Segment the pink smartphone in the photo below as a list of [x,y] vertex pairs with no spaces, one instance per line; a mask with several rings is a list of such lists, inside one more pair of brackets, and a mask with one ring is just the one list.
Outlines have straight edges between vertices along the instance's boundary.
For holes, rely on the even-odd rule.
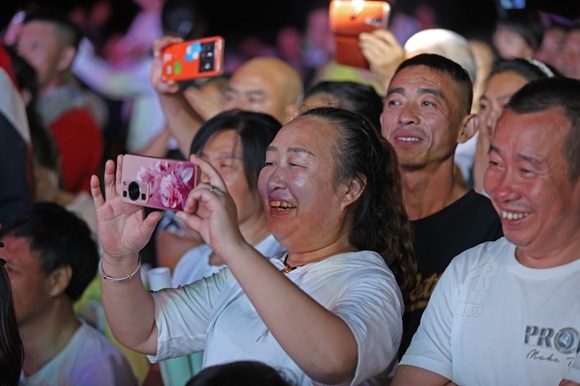
[[224,39],[219,36],[214,36],[168,45],[162,51],[162,74],[161,76],[163,81],[174,80],[176,81],[215,76],[219,75],[223,73],[223,59]]
[[183,206],[189,193],[197,185],[198,175],[196,166],[189,162],[127,154],[123,156],[122,173],[122,185],[121,200],[125,202],[158,209],[178,211],[183,210]]
[[335,38],[335,59],[339,64],[368,69],[369,64],[363,55],[359,47],[358,35],[362,32],[371,32],[376,29],[387,28],[390,9],[390,5],[384,1],[344,0],[332,0],[329,9],[329,16],[330,26]]

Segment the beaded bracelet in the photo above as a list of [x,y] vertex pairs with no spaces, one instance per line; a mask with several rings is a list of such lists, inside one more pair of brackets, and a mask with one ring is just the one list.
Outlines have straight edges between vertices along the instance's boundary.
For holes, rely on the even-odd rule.
[[109,276],[103,271],[102,264],[102,259],[100,259],[98,266],[98,268],[99,272],[104,280],[111,282],[119,282],[131,279],[134,275],[135,276],[141,267],[141,257],[139,256],[137,268],[131,273],[124,277],[117,278]]

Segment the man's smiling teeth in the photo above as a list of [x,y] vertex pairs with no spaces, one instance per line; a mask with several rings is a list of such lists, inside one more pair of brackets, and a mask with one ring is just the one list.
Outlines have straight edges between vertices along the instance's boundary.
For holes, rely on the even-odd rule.
[[273,207],[281,208],[286,209],[295,208],[295,206],[287,202],[281,201],[270,201],[270,206]]
[[501,212],[502,218],[510,220],[518,220],[528,216],[529,214],[529,212],[521,213],[516,213],[504,211],[502,210]]
[[397,137],[397,140],[405,142],[415,142],[419,141],[419,139],[415,137]]

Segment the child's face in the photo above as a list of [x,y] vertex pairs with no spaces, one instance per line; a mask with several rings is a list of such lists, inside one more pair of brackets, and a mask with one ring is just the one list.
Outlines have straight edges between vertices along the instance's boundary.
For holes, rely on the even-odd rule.
[[499,27],[493,34],[493,43],[497,50],[501,58],[505,59],[518,58],[531,58],[533,54],[532,48],[527,44],[522,36],[511,30]]

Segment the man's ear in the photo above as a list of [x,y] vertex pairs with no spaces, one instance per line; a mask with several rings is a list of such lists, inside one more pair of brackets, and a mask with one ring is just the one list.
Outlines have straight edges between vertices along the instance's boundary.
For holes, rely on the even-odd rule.
[[364,190],[364,186],[366,185],[366,179],[363,175],[358,178],[351,178],[349,182],[345,186],[345,190],[343,196],[343,202],[342,207],[345,208],[352,204],[358,200],[362,194]]
[[58,296],[65,291],[69,284],[72,277],[72,268],[70,265],[66,265],[56,268],[50,275],[50,282],[49,294],[54,297]]
[[76,49],[71,46],[64,46],[61,50],[58,61],[57,69],[62,72],[66,71],[71,68],[76,54]]
[[457,142],[459,143],[463,143],[470,139],[476,134],[478,130],[480,125],[481,119],[477,114],[470,114],[463,117],[461,129],[458,135]]

